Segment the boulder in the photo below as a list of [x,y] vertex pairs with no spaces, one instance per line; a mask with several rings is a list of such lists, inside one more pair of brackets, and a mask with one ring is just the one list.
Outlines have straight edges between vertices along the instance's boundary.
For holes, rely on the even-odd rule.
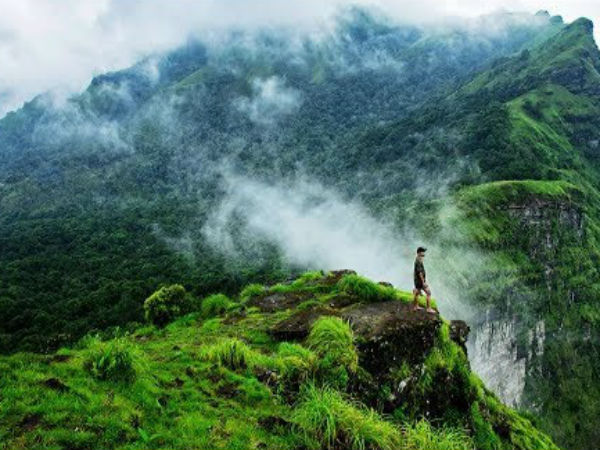
[[272,312],[294,308],[301,303],[314,297],[313,293],[305,291],[296,291],[292,292],[286,292],[263,295],[252,298],[248,303],[249,306],[256,306],[263,312]]
[[319,317],[329,315],[337,315],[334,310],[324,307],[316,307],[316,308],[300,311],[294,314],[290,317],[275,324],[268,332],[276,339],[281,341],[298,340],[302,340],[308,336],[311,326]]

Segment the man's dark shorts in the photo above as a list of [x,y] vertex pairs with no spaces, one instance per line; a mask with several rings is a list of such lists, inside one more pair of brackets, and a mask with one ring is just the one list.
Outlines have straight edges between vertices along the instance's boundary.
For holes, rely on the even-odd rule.
[[418,290],[422,295],[422,291],[425,291],[425,293],[430,294],[431,294],[431,290],[430,292],[429,287],[426,287],[420,279],[415,279],[414,281],[415,289]]
[[415,279],[414,282],[415,289],[422,290],[424,289],[424,285],[421,279]]

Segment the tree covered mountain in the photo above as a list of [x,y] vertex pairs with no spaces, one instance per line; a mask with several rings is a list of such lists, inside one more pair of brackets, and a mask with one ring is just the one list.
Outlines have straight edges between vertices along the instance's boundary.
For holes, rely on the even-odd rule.
[[[232,32],[218,38],[194,40],[168,54],[150,56],[129,69],[96,77],[84,92],[61,103],[43,94],[0,120],[0,347],[3,352],[52,350],[89,332],[143,321],[142,301],[161,284],[180,282],[198,298],[216,292],[233,293],[250,281],[274,282],[325,259],[322,254],[288,257],[301,251],[282,242],[294,238],[301,244],[311,240],[309,223],[280,236],[277,225],[290,211],[266,186],[279,186],[279,191],[295,194],[299,182],[322,186],[291,197],[301,218],[309,211],[325,214],[330,191],[342,202],[358,204],[401,236],[412,236],[436,249],[438,284],[451,289],[474,311],[491,311],[514,325],[518,360],[523,363],[523,387],[518,394],[519,405],[540,415],[540,426],[565,447],[590,448],[599,436],[593,419],[600,415],[598,380],[599,250],[600,55],[587,18],[568,24],[544,12],[530,15],[496,14],[468,24],[427,27],[401,25],[372,11],[353,8],[341,12],[333,27],[314,36],[283,29]],[[263,198],[260,208],[247,209]]]

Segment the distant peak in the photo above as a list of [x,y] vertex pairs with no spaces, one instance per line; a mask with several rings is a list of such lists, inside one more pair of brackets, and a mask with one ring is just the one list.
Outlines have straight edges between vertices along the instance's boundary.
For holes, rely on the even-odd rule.
[[535,17],[545,19],[551,24],[559,25],[564,23],[563,20],[562,16],[558,15],[552,16],[551,15],[548,10],[539,10],[535,15]]
[[568,27],[573,29],[577,28],[582,29],[589,33],[593,33],[593,29],[594,27],[593,23],[590,19],[583,17],[580,18],[572,22]]

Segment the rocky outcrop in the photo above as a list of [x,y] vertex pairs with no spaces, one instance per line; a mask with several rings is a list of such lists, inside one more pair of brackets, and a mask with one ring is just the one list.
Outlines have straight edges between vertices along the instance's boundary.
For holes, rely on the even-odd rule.
[[521,407],[528,373],[536,370],[536,357],[543,355],[545,336],[545,325],[543,320],[538,321],[531,329],[525,330],[516,317],[508,317],[498,314],[494,314],[492,310],[488,310],[480,323],[474,326],[472,335],[467,344],[472,369],[477,373],[491,390],[498,394],[504,403],[514,407]]
[[535,257],[544,250],[550,250],[557,247],[559,238],[567,232],[578,239],[582,239],[584,231],[583,215],[580,210],[571,203],[566,201],[547,200],[539,197],[531,197],[526,202],[512,203],[506,207],[509,217],[517,221],[522,228],[527,231],[530,254]]
[[274,312],[280,310],[292,309],[301,303],[310,299],[314,296],[312,293],[304,291],[298,291],[300,292],[275,293],[258,296],[252,299],[248,302],[248,306],[254,306],[259,308],[263,312]]
[[[489,309],[476,320],[467,346],[472,367],[481,377],[489,388],[498,394],[505,403],[516,407],[523,406],[524,391],[528,376],[539,369],[539,356],[544,355],[545,325],[543,320],[523,322],[512,312],[511,303],[517,301],[508,294],[503,305],[499,305],[497,310]],[[558,287],[556,273],[561,264],[561,250],[572,245],[581,245],[585,237],[584,215],[577,205],[566,198],[547,198],[537,195],[530,195],[499,207],[512,222],[506,234],[512,245],[522,250],[540,270],[534,274],[537,286],[547,291],[548,295],[554,295]],[[536,286],[515,286],[515,291],[535,290]],[[565,302],[573,302],[577,294],[569,290]]]
[[[310,305],[309,301],[315,295],[308,291],[294,291],[272,294],[266,294],[252,300],[249,304],[259,307],[264,313],[289,309],[303,302],[309,305],[277,323],[268,330],[275,339],[282,341],[301,340],[307,337],[314,322],[320,317],[326,315],[336,316],[348,321],[355,335],[357,348],[359,351],[360,365],[375,375],[388,372],[401,362],[419,363],[435,344],[441,322],[439,314],[428,313],[424,310],[413,311],[412,304],[404,301],[390,301],[366,303],[359,297],[346,293],[340,292],[328,298],[326,302]],[[468,325],[463,321],[451,321],[450,337],[464,348],[469,331]],[[329,283],[334,279],[336,283],[344,275],[353,272],[349,271],[337,271],[330,274],[325,280]],[[391,286],[388,282],[381,285]]]

